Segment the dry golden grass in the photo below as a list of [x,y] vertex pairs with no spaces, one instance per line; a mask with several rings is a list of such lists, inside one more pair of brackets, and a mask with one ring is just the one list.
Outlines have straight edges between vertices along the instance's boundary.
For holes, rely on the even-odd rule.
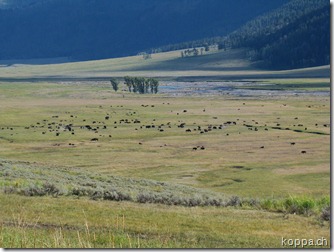
[[[8,196],[0,194],[1,204],[0,208],[2,213],[0,227],[0,234],[14,237],[18,240],[6,240],[0,239],[0,245],[7,248],[9,243],[14,247],[34,248],[40,241],[44,241],[41,247],[59,248],[66,247],[82,248],[95,247],[110,248],[114,247],[166,248],[282,248],[282,238],[293,239],[312,239],[325,238],[329,242],[326,247],[330,247],[329,225],[312,218],[308,218],[296,215],[285,215],[281,213],[272,213],[259,210],[253,210],[229,208],[200,207],[190,208],[159,205],[110,202],[99,202],[83,199],[79,200],[66,198],[29,198],[13,195]],[[13,223],[12,229],[6,225],[4,221]],[[14,203],[16,207],[15,213],[11,208]],[[63,236],[58,236],[60,231]],[[39,228],[42,224],[45,228]]]
[[[128,178],[149,179],[186,185],[215,192],[224,195],[234,195],[255,199],[273,199],[295,195],[321,198],[330,194],[330,98],[323,96],[306,96],[239,97],[226,95],[205,97],[175,97],[167,95],[137,95],[124,92],[113,93],[108,82],[86,82],[29,83],[0,83],[0,159],[26,161],[36,166],[35,173],[44,173],[43,169],[66,167],[74,171],[78,167],[84,174],[94,172],[104,176],[116,175]],[[69,196],[56,198],[46,197],[26,197],[0,193],[1,207],[0,246],[12,246],[35,247],[23,237],[43,237],[43,247],[122,247],[165,247],[169,248],[188,247],[226,248],[239,247],[281,247],[281,237],[292,238],[330,238],[329,223],[319,220],[319,214],[310,217],[264,211],[248,207],[239,208],[203,207],[191,208],[129,202],[112,202],[75,199]],[[94,62],[60,65],[49,72],[51,66],[22,67],[18,77],[51,75],[55,74],[80,77],[103,76],[112,68],[110,75],[136,73],[132,71],[117,72],[130,62],[140,65],[142,60],[138,57],[116,61]],[[175,76],[218,74],[214,70],[153,72],[153,75]],[[19,220],[30,225],[41,224],[41,230],[19,225],[13,227],[4,224]],[[92,126],[94,120],[99,128],[97,133],[79,128],[88,124]],[[209,125],[225,127],[201,134],[199,128],[208,129]],[[61,123],[58,137],[55,131],[48,132],[48,123],[56,123],[51,125],[52,130]],[[63,125],[73,124],[74,135],[64,130]],[[71,227],[62,234],[50,227]],[[119,122],[123,119],[140,120],[139,124]],[[25,178],[17,177],[12,183],[26,183]],[[9,69],[3,77],[14,75],[14,69]],[[172,60],[176,55],[166,55],[164,59]],[[156,124],[156,128],[146,129],[146,125]],[[87,236],[87,230],[99,237]],[[6,235],[14,238],[4,243]],[[147,75],[148,71],[143,70],[137,74]],[[158,131],[157,126],[162,124],[163,132]],[[96,143],[90,140],[95,137],[100,138]],[[291,81],[278,80],[282,85]],[[304,84],[311,80],[297,80]],[[184,128],[177,127],[182,123],[186,123]],[[192,148],[204,146],[205,150]],[[109,232],[97,232],[100,228]],[[237,124],[226,124],[229,120]],[[78,236],[77,230],[84,230]],[[114,235],[116,242],[109,238]],[[158,186],[152,190],[160,191]],[[61,237],[70,238],[64,241]]]
[[[1,116],[1,127],[15,126],[15,130],[2,130],[1,149],[2,157],[62,166],[74,166],[109,174],[139,178],[147,178],[184,184],[213,190],[230,194],[253,197],[261,196],[299,194],[327,194],[329,189],[330,131],[329,98],[318,96],[263,98],[259,100],[225,96],[207,97],[171,97],[159,95],[154,96],[112,92],[108,83],[100,83],[71,84],[16,84],[23,99],[13,97],[11,86],[3,86],[3,94],[6,98],[0,100],[0,105],[4,112]],[[62,119],[64,124],[72,123],[75,128],[75,135],[63,131],[58,138],[54,132],[49,133],[46,128],[23,129],[30,125],[43,124],[43,120],[54,121],[59,124]],[[312,177],[301,179],[305,183],[300,183],[298,178],[289,175],[309,174],[311,169],[313,174],[325,174],[316,182],[317,186],[309,188],[306,182]],[[229,121],[236,122],[236,125],[225,125],[222,130],[215,130],[202,134],[195,130],[199,126],[203,128],[221,125]],[[98,133],[78,128],[87,124],[91,124],[95,119],[100,126],[106,125],[108,129],[100,129]],[[123,124],[118,121],[125,119],[140,119],[140,124]],[[145,125],[157,125],[164,124],[162,133],[156,129],[145,129]],[[205,150],[192,150],[197,146],[204,146]],[[99,137],[99,142],[90,142],[93,137]],[[111,116],[110,120],[103,119],[107,113]],[[284,130],[273,129],[279,124]],[[181,123],[186,123],[184,128],[177,127]],[[250,131],[245,124],[254,126]],[[58,119],[53,119],[52,115],[59,115]],[[243,169],[232,168],[243,165]],[[318,132],[325,135],[315,134],[311,132]],[[186,128],[193,131],[187,133]],[[171,127],[166,127],[169,122]]]

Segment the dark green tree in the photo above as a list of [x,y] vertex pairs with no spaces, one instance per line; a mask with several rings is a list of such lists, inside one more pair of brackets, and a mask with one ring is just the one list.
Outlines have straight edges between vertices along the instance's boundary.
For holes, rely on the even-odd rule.
[[150,83],[150,79],[145,79],[145,93],[148,93],[149,91]]
[[142,94],[149,93],[150,90],[152,94],[153,93],[157,93],[158,92],[159,82],[158,80],[152,78],[134,77],[133,77],[128,76],[124,77],[124,82],[125,84],[128,88],[129,92],[139,93]]
[[132,77],[128,76],[125,76],[124,79],[125,84],[127,87],[130,93],[132,90],[131,91],[132,87]]
[[152,79],[152,84],[153,88],[152,91],[153,89],[152,94],[154,92],[156,95],[157,91],[158,93],[159,81],[155,79]]
[[118,84],[119,86],[119,82],[114,78],[113,77],[110,81],[113,89],[116,93],[117,92],[119,88]]

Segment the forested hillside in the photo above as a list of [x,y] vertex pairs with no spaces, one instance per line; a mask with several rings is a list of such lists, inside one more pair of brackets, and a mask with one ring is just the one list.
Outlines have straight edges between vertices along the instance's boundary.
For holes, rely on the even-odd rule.
[[309,0],[294,0],[280,8],[266,15],[260,17],[248,23],[222,41],[221,47],[229,46],[233,48],[246,47],[251,48],[249,55],[251,60],[256,61],[260,61],[262,66],[270,68],[297,68],[315,66],[329,64],[330,58],[330,10],[329,1],[323,0],[307,1]]
[[0,0],[0,60],[9,59],[19,59],[65,57],[75,60],[81,60],[98,59],[132,55],[147,49],[209,37],[225,36],[255,17],[280,6],[289,0],[236,0],[127,0]]
[[153,51],[165,51],[218,44],[220,49],[233,48],[248,48],[248,58],[256,63],[259,67],[274,69],[287,69],[326,65],[330,63],[330,8],[329,1],[325,0],[316,0],[312,1],[306,0],[293,0],[283,6],[258,17],[248,22],[240,28],[226,36],[211,37],[199,40],[180,43],[153,49]]

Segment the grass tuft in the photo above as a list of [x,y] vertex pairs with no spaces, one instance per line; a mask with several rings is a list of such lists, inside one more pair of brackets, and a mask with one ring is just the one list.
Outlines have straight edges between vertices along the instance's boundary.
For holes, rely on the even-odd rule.
[[320,214],[323,220],[330,220],[330,211],[327,210],[330,209],[330,201],[329,197],[324,197],[317,199],[305,196],[292,196],[282,199],[266,199],[260,202],[260,205],[262,209],[275,212],[280,212],[290,214],[295,214],[307,216],[316,215]]

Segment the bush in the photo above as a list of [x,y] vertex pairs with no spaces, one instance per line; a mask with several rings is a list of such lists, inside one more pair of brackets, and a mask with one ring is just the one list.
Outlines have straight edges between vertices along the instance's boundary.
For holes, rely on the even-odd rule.
[[310,215],[314,209],[316,204],[315,205],[315,201],[313,199],[305,198],[300,198],[294,197],[296,198],[291,197],[285,200],[284,199],[283,205],[286,211],[287,212],[293,214],[299,214]]
[[224,206],[224,204],[221,199],[209,198],[208,198],[204,200],[203,205],[206,206]]
[[249,206],[254,207],[259,207],[260,205],[260,201],[257,199],[252,198],[245,201],[245,204],[246,202]]
[[240,198],[237,196],[232,196],[228,201],[226,205],[227,206],[241,206],[242,204]]
[[128,194],[121,192],[119,192],[115,190],[110,190],[112,191],[104,191],[103,195],[103,199],[105,200],[120,201],[129,201],[133,199]]
[[18,192],[17,188],[11,186],[9,187],[5,187],[3,190],[4,193],[7,194],[13,194]]
[[171,200],[171,203],[175,206],[184,206],[188,205],[188,201],[185,199],[181,197],[174,195],[173,195],[170,200]]
[[325,221],[330,221],[330,219],[331,211],[330,206],[326,206],[328,207],[324,207],[322,210],[320,218]]
[[95,200],[103,199],[103,192],[101,191],[96,191],[91,195],[90,199]]
[[22,190],[21,193],[26,196],[42,196],[46,195],[46,192],[42,189],[44,188],[41,188],[35,185],[32,185],[27,188]]
[[91,189],[87,189],[83,187],[77,187],[73,188],[70,192],[70,195],[81,196],[88,196],[93,195],[93,193]]
[[199,206],[202,204],[202,199],[199,197],[193,197],[195,198],[190,198],[188,202],[188,206],[190,207]]
[[59,195],[60,194],[60,190],[53,184],[47,182],[42,185],[42,189],[45,193],[47,195],[51,195],[55,197]]
[[[145,192],[144,192],[137,194],[137,202],[142,203],[154,203],[155,201],[155,196],[153,194]],[[164,199],[160,199],[160,201],[164,201]]]

